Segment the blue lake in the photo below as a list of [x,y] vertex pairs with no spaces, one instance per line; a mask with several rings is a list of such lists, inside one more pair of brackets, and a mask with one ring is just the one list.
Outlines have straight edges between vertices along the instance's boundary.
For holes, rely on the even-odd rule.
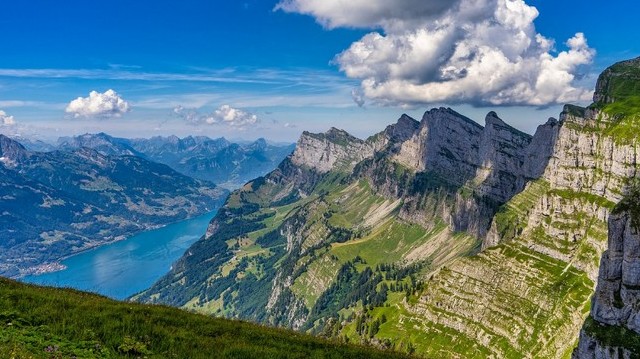
[[97,293],[117,299],[122,299],[148,288],[163,275],[167,273],[174,262],[196,241],[204,234],[209,222],[214,217],[215,211],[207,214],[187,220],[179,222],[157,229],[144,232],[124,240],[100,247],[71,257],[61,262],[67,268],[61,271],[35,276],[28,276],[20,279],[25,282],[36,284],[61,287],[69,287]]

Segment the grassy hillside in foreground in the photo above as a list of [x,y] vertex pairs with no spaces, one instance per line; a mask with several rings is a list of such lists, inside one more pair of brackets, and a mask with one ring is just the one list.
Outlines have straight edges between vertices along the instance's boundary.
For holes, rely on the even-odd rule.
[[97,295],[66,289],[58,289],[26,285],[0,277],[0,358],[127,358],[131,357],[168,358],[408,358],[401,354],[336,343],[289,331],[264,327],[248,323],[212,318],[167,307],[118,302]]

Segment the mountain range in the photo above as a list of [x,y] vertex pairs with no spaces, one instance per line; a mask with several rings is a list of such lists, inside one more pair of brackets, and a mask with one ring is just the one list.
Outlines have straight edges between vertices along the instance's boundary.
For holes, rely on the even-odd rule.
[[211,139],[205,136],[189,136],[182,138],[176,136],[129,139],[112,137],[104,133],[68,137],[62,137],[58,139],[56,148],[63,150],[71,150],[86,147],[91,148],[105,155],[135,155],[151,161],[165,164],[185,175],[195,178],[214,182],[224,188],[235,189],[248,181],[267,173],[277,166],[294,148],[294,144],[271,144],[262,138],[253,142],[242,144],[230,142],[224,138]]
[[[174,265],[171,271],[148,290],[132,298],[137,301],[172,305],[203,313],[281,326],[334,338],[441,358],[534,357],[569,357],[577,343],[599,272],[609,274],[619,290],[600,282],[601,294],[594,299],[592,319],[638,333],[632,319],[638,303],[635,264],[620,269],[621,258],[636,264],[637,252],[607,251],[607,220],[640,168],[637,135],[639,106],[640,59],[619,63],[606,70],[598,80],[593,104],[586,108],[566,104],[558,120],[550,119],[531,136],[514,129],[492,112],[486,116],[484,127],[448,108],[430,109],[419,122],[405,115],[383,131],[363,141],[335,127],[322,134],[303,133],[293,153],[274,170],[233,192],[210,224],[205,235]],[[578,356],[607,352],[611,347],[586,322]],[[616,260],[615,271],[598,267],[602,253]],[[612,300],[619,310],[614,316],[598,310],[603,302],[610,311]]]
[[0,274],[11,277],[60,269],[59,261],[68,256],[110,242],[122,239],[135,233],[215,210],[221,205],[228,192],[207,181],[194,179],[176,172],[169,167],[132,155],[105,155],[87,147],[67,151],[37,152],[28,150],[18,142],[0,134]]

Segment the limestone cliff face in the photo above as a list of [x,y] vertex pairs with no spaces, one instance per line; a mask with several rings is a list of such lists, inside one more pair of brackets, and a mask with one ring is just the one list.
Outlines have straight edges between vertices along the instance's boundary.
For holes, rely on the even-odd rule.
[[[426,112],[419,123],[405,115],[394,125],[390,126],[382,133],[369,140],[379,155],[360,164],[358,170],[371,180],[377,192],[392,198],[403,199],[404,203],[400,213],[403,218],[428,227],[439,220],[444,220],[453,231],[467,232],[479,239],[485,238],[493,216],[498,207],[523,189],[526,183],[540,174],[550,158],[557,131],[555,123],[544,125],[534,137],[519,131],[502,121],[494,111],[486,116],[484,127],[448,108],[438,108]],[[448,191],[435,193],[428,188],[436,183],[445,183]]]
[[[545,158],[527,157],[532,152],[529,148],[533,140],[531,136],[516,130],[500,119],[495,112],[490,112],[486,117],[486,123],[482,135],[478,152],[478,158],[479,164],[474,181],[479,184],[479,192],[504,203],[523,189],[526,181],[530,179],[527,165],[538,165],[538,161],[546,163]],[[550,145],[550,141],[543,139],[536,139],[536,143],[546,142]]]
[[343,169],[346,171],[350,170],[354,165],[364,159],[373,155],[373,147],[369,144],[352,136],[346,132],[332,127],[330,130],[323,134],[313,134],[305,131],[297,142],[296,149],[291,157],[291,161],[294,165],[310,167],[319,173],[325,173],[335,169]]
[[[640,233],[632,226],[629,213],[622,213],[611,216],[609,220],[609,230],[608,249],[602,256],[596,292],[592,299],[591,316],[581,333],[578,348],[574,351],[573,358],[578,359],[613,358],[635,358],[640,354],[630,347],[625,346],[624,336],[640,335]],[[618,333],[618,343],[607,340],[607,333]]]
[[[640,149],[633,143],[621,143],[614,137],[606,134],[605,128],[612,120],[608,114],[598,110],[567,106],[561,115],[559,123],[551,122],[538,130],[551,133],[543,137],[555,139],[549,162],[540,178],[550,189],[545,193],[541,194],[531,208],[526,209],[527,215],[526,224],[520,235],[526,238],[530,246],[539,252],[572,264],[578,268],[587,272],[590,278],[595,281],[597,274],[598,256],[605,249],[606,223],[610,209],[620,200],[626,181],[637,174]],[[494,226],[486,241],[496,243],[494,235],[498,223],[494,222]],[[534,232],[543,234],[554,241],[542,242],[539,236],[533,236]],[[577,254],[573,249],[579,246],[590,249]],[[529,166],[529,174],[533,175],[541,169]],[[544,149],[534,150],[532,154],[541,153]],[[584,215],[576,217],[580,213]]]
[[[618,65],[602,74],[592,107],[565,106],[558,122],[552,119],[540,127],[526,148],[522,177],[532,179],[494,215],[480,255],[459,260],[433,277],[417,306],[405,306],[428,332],[450,332],[453,344],[461,337],[470,338],[484,350],[477,349],[476,355],[495,357],[526,356],[539,357],[562,357],[572,350],[571,345],[580,330],[593,286],[598,276],[599,260],[607,244],[607,221],[612,208],[622,197],[629,178],[636,177],[640,166],[636,133],[627,111],[606,106],[629,95],[623,90],[635,88],[638,80],[626,75],[639,72],[640,60],[624,62],[621,71]],[[615,300],[609,289],[608,300],[594,302],[594,319],[599,315],[614,320],[635,320],[623,306],[622,296],[633,302],[635,286],[619,291],[618,310],[609,303]],[[594,347],[593,338],[581,341],[581,348]],[[605,270],[622,270],[624,259]],[[629,356],[629,350],[613,348],[611,352]],[[446,356],[447,348],[443,347],[431,353]],[[619,83],[620,79],[630,79],[634,85]],[[594,358],[609,357],[595,354]],[[497,186],[505,190],[509,186]]]
[[640,312],[638,306],[640,302],[640,236],[637,230],[631,226],[628,212],[621,215],[612,215],[609,221],[609,234],[608,249],[602,256],[596,292],[593,298],[591,315],[598,322],[610,325],[624,326],[640,334]]
[[[570,355],[585,317],[598,274],[599,260],[607,245],[607,219],[624,192],[629,178],[636,176],[640,166],[635,123],[607,105],[626,98],[629,86],[620,83],[620,71],[613,69],[601,77],[592,107],[566,106],[558,119],[549,119],[532,137],[509,126],[491,111],[482,126],[446,107],[428,111],[419,122],[403,114],[397,123],[363,142],[335,128],[324,134],[303,134],[295,153],[271,174],[234,195],[235,213],[251,213],[244,219],[254,235],[241,237],[229,228],[214,235],[228,232],[238,237],[236,249],[217,250],[232,258],[226,268],[235,266],[234,257],[254,255],[253,236],[259,245],[272,251],[274,271],[261,273],[262,257],[255,256],[245,273],[255,273],[260,287],[252,292],[239,285],[236,297],[219,292],[215,271],[208,273],[210,291],[192,291],[198,295],[177,304],[195,303],[204,307],[225,301],[225,314],[299,328],[326,329],[370,341],[353,333],[357,322],[346,319],[335,329],[323,321],[333,303],[322,295],[340,293],[344,287],[333,287],[346,261],[360,256],[372,266],[379,263],[429,263],[428,268],[416,275],[425,285],[402,297],[394,296],[386,302],[397,315],[374,340],[407,341],[425,356],[446,358],[563,357]],[[611,295],[610,284],[599,284],[598,290],[608,289],[594,303],[594,318],[599,316],[632,332],[637,319],[629,312],[640,284],[625,283],[624,272],[640,272],[633,264],[625,265],[625,253],[617,256],[610,250],[613,259],[600,270],[619,277],[619,291]],[[250,298],[254,292],[265,296],[260,308],[241,308],[243,294]],[[594,340],[607,352],[603,340],[586,336],[580,348],[592,348]],[[253,227],[252,222],[268,214],[274,217]],[[622,73],[632,74],[636,71],[625,64]],[[614,349],[623,356],[632,354],[628,349]],[[168,285],[165,298],[175,293]]]

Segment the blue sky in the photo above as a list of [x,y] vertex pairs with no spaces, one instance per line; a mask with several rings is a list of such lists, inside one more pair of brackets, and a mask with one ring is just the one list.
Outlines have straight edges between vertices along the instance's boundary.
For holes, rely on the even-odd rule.
[[[557,116],[563,102],[586,103],[597,73],[613,62],[640,55],[636,19],[640,5],[630,0],[619,1],[608,7],[576,1],[508,0],[402,0],[393,2],[394,8],[372,11],[372,1],[353,0],[347,5],[337,0],[231,1],[111,1],[107,2],[26,0],[2,4],[0,14],[0,119],[5,118],[0,132],[46,137],[102,131],[127,137],[175,134],[201,134],[249,139],[263,137],[279,141],[294,141],[302,130],[323,131],[332,126],[343,128],[361,137],[381,130],[404,112],[419,118],[428,107],[450,106],[480,122],[488,110],[495,110],[508,122],[530,133],[550,116]],[[459,10],[475,1],[487,3],[475,10]],[[537,41],[537,33],[549,41]],[[508,66],[499,66],[499,61],[508,61]],[[529,45],[516,46],[521,40]],[[571,46],[564,43],[573,38]]]

